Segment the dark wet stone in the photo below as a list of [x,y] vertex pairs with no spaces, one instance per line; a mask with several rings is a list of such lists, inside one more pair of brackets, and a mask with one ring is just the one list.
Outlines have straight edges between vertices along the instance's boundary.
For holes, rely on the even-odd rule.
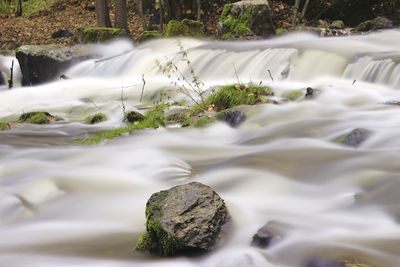
[[245,111],[244,111],[239,108],[234,108],[232,109],[224,110],[217,115],[218,120],[225,122],[230,126],[234,128],[235,128],[241,125],[246,119],[247,118],[246,115]]
[[74,34],[66,30],[62,29],[61,29],[57,31],[52,33],[51,37],[55,39],[59,38],[63,38],[72,37],[73,35]]
[[136,111],[128,111],[125,116],[124,121],[131,123],[142,121],[145,119],[145,116],[142,114]]
[[280,239],[281,235],[274,225],[273,223],[267,223],[257,231],[257,232],[253,237],[251,244],[253,246],[255,246],[261,248],[267,248],[275,241]]

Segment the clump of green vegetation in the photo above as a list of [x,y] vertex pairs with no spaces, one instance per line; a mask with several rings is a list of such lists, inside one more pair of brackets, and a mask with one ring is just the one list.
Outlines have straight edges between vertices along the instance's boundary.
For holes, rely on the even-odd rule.
[[172,20],[168,22],[166,29],[163,35],[166,37],[186,36],[191,37],[200,37],[204,36],[204,25],[202,22],[186,19],[185,19],[181,21]]
[[247,85],[239,84],[234,85],[229,85],[223,86],[218,90],[212,93],[204,102],[201,106],[205,107],[210,108],[216,111],[219,111],[235,107],[241,105],[252,105],[264,103],[268,103],[268,97],[275,95],[271,87],[265,86],[260,86],[252,84]]
[[91,43],[102,42],[117,38],[127,37],[128,35],[125,29],[113,28],[85,27],[87,28],[77,28],[75,36],[76,36],[76,40],[80,43]]
[[108,140],[113,139],[119,137],[124,134],[129,133],[140,130],[153,128],[154,129],[158,128],[164,125],[165,118],[164,116],[164,112],[168,105],[164,104],[159,104],[154,107],[148,111],[145,115],[145,119],[144,120],[129,124],[128,126],[118,128],[103,132],[93,136],[89,137],[81,142],[84,144],[97,144],[104,140]]
[[3,122],[0,121],[0,131],[3,131],[8,130],[12,127],[11,126],[9,123]]
[[193,126],[197,128],[204,128],[208,126],[216,121],[216,118],[213,116],[203,116],[199,118],[194,120],[194,124]]
[[85,123],[90,124],[95,124],[103,122],[107,120],[107,116],[103,113],[97,113],[93,115],[91,115],[85,118]]
[[290,90],[292,91],[285,92],[283,95],[284,98],[290,101],[295,101],[299,99],[304,96],[304,93],[300,90]]
[[140,42],[149,41],[147,40],[157,39],[162,37],[162,34],[160,32],[156,31],[143,31],[139,37],[138,40]]
[[62,120],[62,118],[57,117],[47,112],[39,111],[37,112],[32,112],[24,113],[19,117],[18,122],[22,123],[39,124],[47,124],[51,123],[55,121]]
[[[42,11],[51,9],[54,6],[60,1],[57,0],[31,0],[27,1],[23,1],[22,4],[23,15],[34,15]],[[15,12],[17,8],[17,1],[0,1],[0,14],[8,15]]]

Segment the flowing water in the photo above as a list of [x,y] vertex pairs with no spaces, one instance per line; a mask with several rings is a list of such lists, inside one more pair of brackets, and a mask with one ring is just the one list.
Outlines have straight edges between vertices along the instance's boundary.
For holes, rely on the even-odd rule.
[[[0,91],[0,117],[13,119],[24,111],[45,110],[64,117],[66,121],[46,126],[22,126],[0,133],[0,267],[53,266],[111,267],[134,266],[202,266],[207,267],[266,266],[303,267],[312,259],[357,257],[381,267],[396,267],[400,261],[400,166],[397,161],[400,154],[400,105],[386,105],[387,101],[400,100],[400,49],[400,31],[387,31],[366,36],[322,39],[309,34],[294,34],[271,40],[248,42],[217,42],[187,39],[179,41],[188,52],[189,64],[180,61],[181,53],[177,40],[154,41],[135,47],[125,41],[97,47],[105,58],[83,62],[65,73],[71,79],[34,87]],[[144,94],[145,102],[156,102],[165,94],[174,99],[185,99],[170,86],[175,76],[168,77],[160,72],[156,60],[162,65],[168,59],[173,60],[182,72],[188,75],[191,65],[207,88],[238,81],[260,83],[273,87],[277,97],[292,89],[317,88],[321,93],[315,99],[278,105],[258,105],[256,114],[235,130],[220,122],[204,129],[164,128],[139,132],[96,146],[77,145],[72,140],[83,135],[121,125],[121,97],[127,109],[141,108],[142,74],[146,82]],[[137,238],[145,229],[144,209],[147,200],[153,192],[191,181],[198,181],[211,186],[224,198],[232,216],[231,224],[218,248],[208,255],[193,257],[160,258],[140,254],[133,250]],[[249,246],[253,235],[266,222],[272,222],[282,233],[267,250]],[[364,128],[373,132],[372,136],[358,148],[343,146],[332,141],[356,128]],[[90,112],[106,112],[111,119],[97,126],[88,126],[79,122]],[[8,63],[2,60],[2,70]]]

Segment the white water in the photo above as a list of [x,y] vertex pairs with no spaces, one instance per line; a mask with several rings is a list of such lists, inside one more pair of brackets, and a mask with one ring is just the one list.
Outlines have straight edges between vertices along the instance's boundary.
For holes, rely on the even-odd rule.
[[[303,267],[310,259],[358,257],[382,267],[396,267],[400,261],[400,197],[399,166],[397,159],[400,153],[400,107],[383,103],[390,100],[400,100],[398,60],[400,32],[389,31],[368,36],[321,39],[310,35],[299,34],[268,41],[233,43],[183,40],[193,66],[207,87],[236,81],[233,62],[241,82],[262,82],[273,87],[278,97],[287,90],[311,86],[322,91],[317,99],[279,105],[259,105],[257,114],[237,129],[218,123],[206,129],[161,129],[144,131],[93,147],[73,145],[70,139],[84,133],[121,125],[121,87],[127,109],[139,108],[143,73],[146,79],[145,102],[157,101],[159,89],[170,84],[170,80],[158,72],[154,59],[174,58],[183,71],[187,66],[180,61],[175,40],[150,42],[114,58],[127,43],[112,44],[107,51],[108,60],[83,62],[66,73],[72,79],[31,88],[21,88],[0,92],[0,117],[16,116],[23,111],[44,109],[67,118],[66,122],[49,126],[27,126],[0,133],[0,267],[36,266],[47,267],[59,266],[108,267],[137,266],[227,266],[264,266]],[[212,186],[225,200],[232,216],[232,225],[217,251],[204,256],[165,259],[142,255],[132,250],[137,238],[145,229],[144,207],[151,193],[188,181],[198,181]],[[268,249],[260,249],[249,246],[253,234],[264,224],[273,220],[282,231],[281,239]],[[355,150],[331,141],[355,128],[365,128],[374,132],[373,136]],[[79,122],[86,114],[100,110],[108,114],[112,119],[98,126],[85,126]],[[184,98],[171,89],[173,98]],[[268,68],[276,81],[269,80]]]

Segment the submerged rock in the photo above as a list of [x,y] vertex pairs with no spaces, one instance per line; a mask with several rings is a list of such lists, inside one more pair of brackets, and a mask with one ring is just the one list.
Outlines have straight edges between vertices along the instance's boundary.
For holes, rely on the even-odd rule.
[[19,63],[23,77],[22,82],[23,85],[35,85],[51,81],[59,78],[61,73],[71,66],[76,63],[93,57],[93,55],[85,48],[83,46],[67,47],[59,45],[24,45],[16,50],[16,56],[19,62]]
[[140,237],[135,248],[140,251],[148,251],[155,254],[166,256],[189,250],[192,251],[208,251],[214,248],[219,237],[221,229],[228,217],[228,211],[224,202],[216,192],[210,187],[197,182],[193,182],[188,184],[177,186],[170,189],[153,194],[148,201],[146,207],[146,216],[147,220],[146,225],[147,232]]
[[267,1],[261,0],[245,0],[234,3],[225,5],[221,17],[219,24],[219,32],[223,39],[227,39],[242,38],[248,36],[254,36],[267,37],[275,34],[275,27],[272,20],[270,7]]
[[261,248],[268,248],[272,243],[281,239],[282,237],[281,229],[280,225],[275,222],[269,222],[259,229],[255,235],[254,235],[252,240],[251,245],[254,246]]
[[61,118],[54,116],[47,112],[40,111],[36,112],[33,112],[23,113],[19,118],[18,122],[22,123],[39,124],[48,124],[53,122],[56,121],[62,120]]
[[340,137],[336,139],[336,142],[340,143],[344,145],[356,148],[359,146],[365,141],[372,135],[372,132],[366,129],[358,128],[350,132],[350,133]]
[[344,259],[346,260],[340,259],[342,260],[336,259],[313,259],[305,266],[308,267],[377,267],[366,262],[361,260],[351,259]]

